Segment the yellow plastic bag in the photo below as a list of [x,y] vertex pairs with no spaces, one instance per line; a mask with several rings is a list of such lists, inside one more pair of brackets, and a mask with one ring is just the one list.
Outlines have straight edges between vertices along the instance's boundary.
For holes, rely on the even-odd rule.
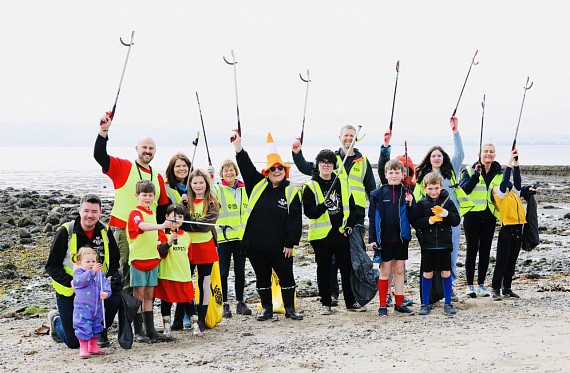
[[[215,327],[218,323],[222,321],[223,311],[223,296],[221,284],[221,279],[219,266],[219,262],[217,261],[213,263],[212,271],[210,277],[210,287],[211,295],[206,315],[205,322],[207,328],[211,329]],[[195,298],[198,305],[200,297],[200,291],[197,285],[195,287]],[[198,281],[199,271],[196,271],[196,283]]]
[[[285,310],[281,292],[280,282],[278,277],[272,269],[271,286],[272,294],[273,312],[276,313],[284,314]],[[261,311],[263,307],[262,307],[261,303],[258,303],[257,306],[258,311]],[[294,296],[295,308],[296,306],[296,291]]]

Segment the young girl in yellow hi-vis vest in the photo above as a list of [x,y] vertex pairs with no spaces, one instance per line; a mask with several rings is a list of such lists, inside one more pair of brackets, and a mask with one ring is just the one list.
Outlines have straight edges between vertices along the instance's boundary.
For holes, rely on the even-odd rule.
[[[195,334],[199,336],[205,331],[206,327],[205,321],[211,294],[210,287],[210,278],[212,271],[213,263],[219,260],[214,237],[215,230],[214,226],[198,224],[186,223],[181,228],[189,232],[191,238],[190,253],[189,255],[192,265],[196,265],[198,273],[197,285],[199,290],[200,296],[197,302],[198,321],[197,322],[199,330],[195,329]],[[215,224],[219,214],[219,204],[211,188],[211,180],[209,175],[205,170],[197,169],[190,174],[188,181],[189,185],[188,208],[185,220],[195,221],[200,223]]]
[[155,297],[161,300],[161,312],[163,323],[163,334],[170,336],[171,312],[173,303],[177,303],[177,308],[181,307],[189,317],[192,312],[192,304],[194,297],[194,287],[193,287],[189,256],[191,241],[190,234],[184,231],[179,229],[184,218],[185,210],[182,205],[171,204],[166,211],[166,219],[173,222],[170,232],[164,231],[159,231],[159,240],[161,244],[159,251],[161,258],[158,274],[158,285],[155,289]]

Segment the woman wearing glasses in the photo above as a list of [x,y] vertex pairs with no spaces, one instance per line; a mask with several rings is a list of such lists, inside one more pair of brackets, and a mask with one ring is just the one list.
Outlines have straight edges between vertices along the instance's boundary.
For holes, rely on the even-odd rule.
[[271,284],[272,269],[279,278],[286,317],[295,320],[302,320],[304,316],[295,310],[294,300],[295,290],[295,281],[293,273],[293,263],[294,247],[298,245],[302,234],[302,213],[300,191],[291,185],[288,179],[290,166],[282,161],[272,137],[268,133],[267,140],[268,151],[267,158],[267,165],[261,171],[257,171],[247,153],[242,147],[240,135],[236,134],[233,142],[236,153],[236,160],[241,171],[249,201],[248,207],[242,218],[242,254],[248,257],[256,275],[257,288],[263,309],[257,317],[259,321],[267,320],[273,318],[273,310]]

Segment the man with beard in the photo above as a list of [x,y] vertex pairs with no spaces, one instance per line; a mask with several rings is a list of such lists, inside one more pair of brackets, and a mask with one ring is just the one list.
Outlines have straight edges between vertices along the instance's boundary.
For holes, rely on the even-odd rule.
[[136,183],[140,180],[150,180],[155,186],[156,191],[154,200],[150,207],[156,215],[159,225],[164,220],[166,209],[169,203],[163,178],[157,171],[153,170],[150,164],[154,157],[156,150],[155,141],[149,137],[141,138],[135,148],[137,153],[137,159],[132,161],[109,156],[107,150],[108,133],[112,121],[111,112],[106,112],[105,116],[101,118],[99,133],[94,148],[94,157],[101,167],[103,171],[113,182],[115,192],[114,203],[109,222],[109,226],[113,228],[114,236],[120,250],[120,264],[125,277],[125,287],[128,288],[130,279],[129,268],[129,247],[125,230],[129,214],[138,204],[135,194]]

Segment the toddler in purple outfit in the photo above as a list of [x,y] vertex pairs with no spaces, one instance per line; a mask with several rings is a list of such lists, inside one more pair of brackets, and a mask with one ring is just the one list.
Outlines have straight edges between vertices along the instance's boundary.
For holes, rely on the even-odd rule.
[[103,321],[104,314],[102,300],[107,299],[111,294],[110,281],[103,275],[102,268],[102,264],[97,261],[97,254],[94,249],[87,247],[82,247],[74,256],[76,263],[74,270],[72,285],[75,292],[73,318],[73,325],[75,332],[80,344],[80,358],[86,358],[90,355],[99,355],[104,354],[104,350],[100,349],[97,344],[99,334],[104,330]]

